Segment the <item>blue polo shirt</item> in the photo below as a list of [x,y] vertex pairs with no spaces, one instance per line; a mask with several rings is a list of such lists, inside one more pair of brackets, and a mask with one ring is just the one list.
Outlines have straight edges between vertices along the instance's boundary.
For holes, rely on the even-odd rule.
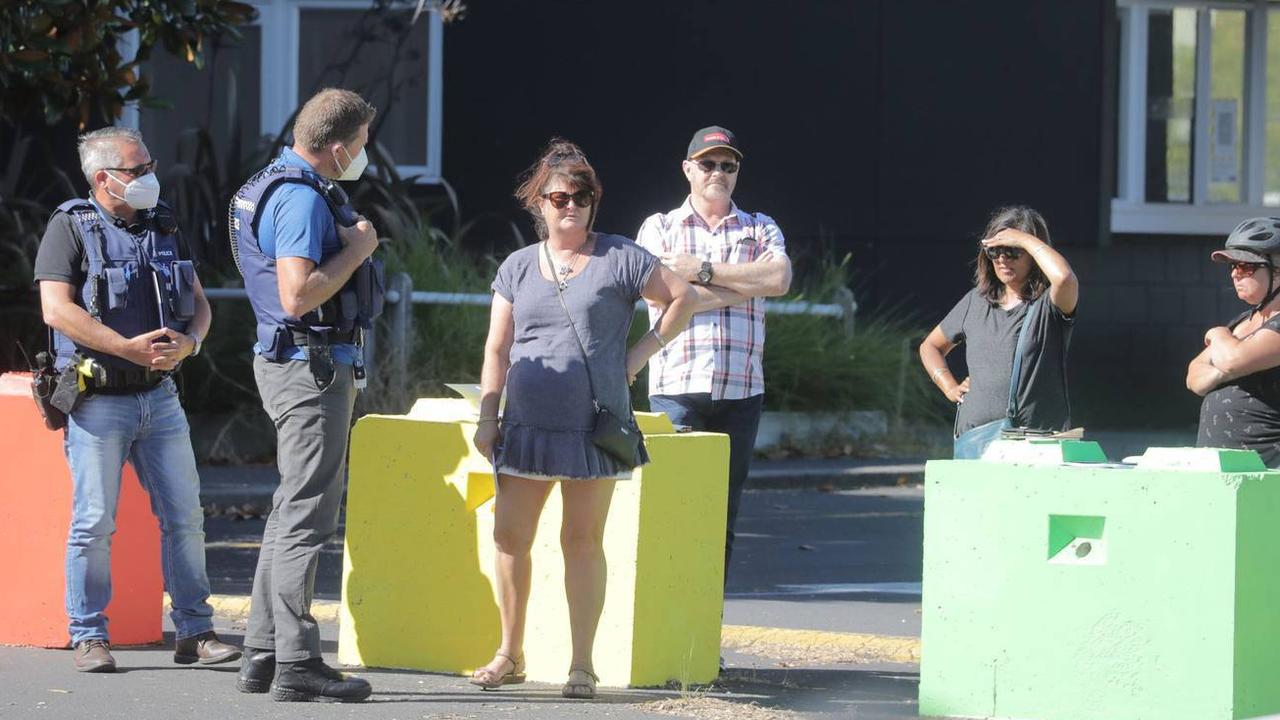
[[[257,239],[263,253],[273,258],[292,257],[307,258],[320,266],[323,259],[339,252],[342,246],[338,237],[333,216],[325,200],[311,187],[302,183],[286,182],[277,184],[269,193],[260,211]],[[352,344],[337,344],[332,346],[333,357],[336,363],[355,364],[362,360],[360,348]],[[288,166],[314,171],[314,167],[287,147],[282,150],[279,161]],[[305,348],[294,348],[289,357],[295,360],[306,360]],[[254,353],[262,354],[261,345],[255,342]]]

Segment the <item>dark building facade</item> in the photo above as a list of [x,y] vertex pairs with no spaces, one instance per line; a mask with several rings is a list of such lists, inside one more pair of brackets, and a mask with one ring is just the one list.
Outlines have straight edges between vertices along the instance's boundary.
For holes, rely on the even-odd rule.
[[443,174],[456,186],[467,213],[510,211],[513,179],[550,135],[564,135],[582,144],[602,174],[606,189],[599,227],[631,234],[648,213],[680,203],[684,194],[678,164],[692,130],[714,122],[735,130],[747,151],[737,196],[741,206],[771,213],[785,230],[793,256],[833,249],[852,253],[860,305],[914,312],[930,326],[969,288],[975,244],[989,214],[1002,204],[1028,204],[1042,211],[1082,282],[1082,296],[1070,362],[1076,422],[1095,427],[1190,427],[1197,419],[1198,399],[1183,387],[1186,363],[1201,349],[1203,332],[1244,309],[1207,253],[1244,216],[1280,213],[1280,176],[1277,127],[1258,108],[1280,83],[1280,11],[1275,3],[1149,2],[1145,0],[992,0],[976,3],[913,0],[850,2],[664,2],[604,6],[571,1],[476,6],[463,23],[447,31]]
[[[915,314],[923,328],[934,324],[969,287],[977,238],[994,208],[1017,203],[1040,209],[1082,281],[1082,295],[1070,362],[1076,421],[1092,427],[1192,426],[1199,400],[1182,387],[1186,363],[1199,351],[1204,330],[1243,309],[1207,253],[1241,218],[1280,211],[1280,113],[1266,110],[1266,97],[1280,98],[1280,3],[1263,0],[1047,0],[874,0],[777,2],[722,0],[591,3],[578,0],[546,0],[534,3],[474,3],[460,23],[423,23],[393,75],[408,79],[384,136],[394,157],[431,183],[443,177],[457,193],[463,220],[474,221],[464,241],[477,250],[510,247],[512,221],[531,238],[531,226],[510,195],[520,172],[553,135],[579,142],[600,172],[605,188],[598,228],[633,236],[645,215],[680,204],[687,189],[678,165],[694,128],[724,124],[737,133],[747,153],[736,197],[741,206],[776,217],[796,258],[852,255],[860,307]],[[215,140],[227,134],[219,93],[238,96],[242,133],[272,133],[316,86],[379,80],[380,55],[343,49],[359,31],[373,38],[386,29],[348,0],[262,0],[260,21],[203,76],[182,66],[156,71],[157,90],[187,90],[213,118]],[[167,131],[164,117],[144,114],[133,120],[151,137]],[[330,57],[364,58],[352,66],[335,67]]]

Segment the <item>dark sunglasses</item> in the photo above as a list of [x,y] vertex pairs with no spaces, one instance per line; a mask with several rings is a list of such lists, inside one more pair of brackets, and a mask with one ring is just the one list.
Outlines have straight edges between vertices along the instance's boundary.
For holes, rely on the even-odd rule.
[[733,174],[737,172],[739,168],[739,164],[732,161],[722,161],[718,162],[708,159],[703,159],[695,161],[698,166],[705,172],[709,173],[714,172],[717,168],[726,174]]
[[592,205],[594,194],[592,190],[581,190],[571,194],[560,191],[542,194],[541,197],[548,200],[555,209],[564,209],[569,203],[571,199],[577,208],[586,208]]
[[1265,263],[1247,262],[1239,261],[1235,261],[1228,264],[1231,272],[1242,271],[1246,274],[1251,275],[1268,265]]
[[982,249],[988,259],[995,260],[1002,256],[1010,260],[1019,260],[1023,253],[1021,248],[1010,246],[984,246]]
[[129,168],[103,168],[106,170],[124,173],[135,178],[148,174],[154,171],[156,166],[156,161],[154,160]]

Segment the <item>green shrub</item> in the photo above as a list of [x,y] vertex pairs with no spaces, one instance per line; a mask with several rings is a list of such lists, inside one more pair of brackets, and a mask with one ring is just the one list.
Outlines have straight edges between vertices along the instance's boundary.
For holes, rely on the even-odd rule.
[[[937,422],[946,416],[947,408],[934,397],[936,393],[918,366],[916,347],[928,330],[921,318],[897,305],[855,315],[855,332],[845,333],[842,319],[815,315],[768,314],[764,362],[766,409],[792,411],[881,410],[893,420]],[[835,263],[828,254],[824,259],[801,268],[793,286],[799,290],[785,300],[836,303],[839,291],[850,285],[851,255]]]

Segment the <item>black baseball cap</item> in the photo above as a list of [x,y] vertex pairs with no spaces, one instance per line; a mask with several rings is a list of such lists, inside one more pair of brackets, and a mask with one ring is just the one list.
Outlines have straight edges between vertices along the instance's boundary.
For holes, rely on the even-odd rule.
[[693,137],[688,147],[687,158],[693,159],[714,149],[725,149],[737,155],[740,160],[744,156],[739,147],[735,135],[727,129],[720,126],[710,126],[701,129],[694,133]]

